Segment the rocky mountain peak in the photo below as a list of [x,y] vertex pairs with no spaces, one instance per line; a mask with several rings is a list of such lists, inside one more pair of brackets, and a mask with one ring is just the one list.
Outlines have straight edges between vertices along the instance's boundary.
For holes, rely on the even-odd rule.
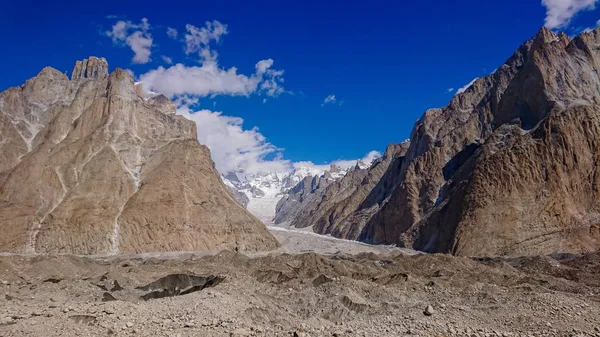
[[546,27],[541,27],[536,34],[533,39],[533,45],[544,44],[549,43],[555,41],[559,39],[558,35],[551,30]]
[[90,78],[95,79],[102,79],[108,76],[108,63],[105,58],[101,58],[90,56],[89,58],[81,61],[77,60],[72,72],[71,80],[78,80]]
[[584,252],[597,250],[600,246],[600,237],[595,229],[600,221],[600,188],[600,177],[594,163],[600,162],[600,130],[598,126],[600,99],[600,28],[583,33],[571,40],[567,35],[542,28],[533,38],[525,42],[492,74],[474,80],[466,90],[456,95],[446,107],[427,110],[415,124],[408,142],[387,147],[385,155],[366,170],[353,170],[339,181],[325,188],[321,196],[302,206],[291,223],[297,227],[311,226],[317,232],[344,238],[386,244],[396,244],[430,252],[449,252],[459,255],[545,254],[559,251]]
[[342,171],[341,167],[338,166],[334,164],[331,164],[328,172],[331,174],[338,173]]
[[159,251],[231,249],[248,250],[267,250],[278,246],[277,242],[261,222],[236,203],[221,180],[210,157],[210,150],[197,142],[195,123],[174,114],[174,104],[163,96],[143,97],[136,91],[133,78],[127,71],[117,68],[108,76],[108,64],[104,58],[91,57],[76,63],[71,80],[55,69],[45,68],[21,87],[14,87],[0,93],[0,221],[7,234],[0,237],[0,251],[87,254],[109,254]]
[[405,140],[404,142],[400,143],[396,143],[390,144],[387,146],[383,156],[383,158],[392,158],[398,156],[404,156],[408,150],[410,146],[410,140]]

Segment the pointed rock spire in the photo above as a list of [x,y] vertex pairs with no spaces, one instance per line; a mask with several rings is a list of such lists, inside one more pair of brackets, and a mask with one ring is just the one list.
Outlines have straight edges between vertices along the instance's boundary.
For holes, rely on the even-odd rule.
[[71,80],[78,80],[86,78],[102,79],[108,76],[108,64],[106,58],[99,58],[92,56],[88,58],[78,62],[77,60],[72,73]]
[[532,50],[538,50],[541,46],[545,45],[554,41],[559,41],[560,39],[558,35],[549,29],[545,27],[542,27],[537,33],[533,40]]

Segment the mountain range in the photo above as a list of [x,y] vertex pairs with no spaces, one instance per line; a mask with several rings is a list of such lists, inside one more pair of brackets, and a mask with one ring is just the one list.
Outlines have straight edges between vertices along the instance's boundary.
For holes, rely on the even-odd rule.
[[175,113],[175,104],[163,95],[145,93],[128,72],[119,68],[109,74],[106,59],[93,57],[76,63],[70,78],[49,66],[22,85],[0,92],[0,201],[0,251],[24,253],[112,254],[160,251],[229,250],[272,250],[280,245],[264,225],[284,225],[351,240],[405,247],[433,253],[448,253],[464,256],[545,254],[560,252],[588,252],[600,249],[600,71],[600,27],[572,38],[543,28],[531,39],[525,42],[494,73],[477,79],[445,107],[427,110],[415,124],[408,141],[389,145],[381,158],[343,170],[333,165],[327,170],[311,167],[298,167],[290,172],[247,173],[240,170],[218,174],[208,148],[198,142],[195,123]]
[[278,243],[261,222],[240,206],[226,189],[210,157],[209,148],[198,143],[195,123],[175,114],[175,104],[162,95],[145,95],[128,72],[118,68],[109,75],[107,61],[102,58],[91,57],[76,63],[70,79],[58,70],[48,67],[21,86],[10,88],[0,94],[0,223],[4,232],[0,237],[0,250],[6,252],[96,254],[136,253],[159,251],[234,250],[269,250],[277,247]]
[[[266,224],[272,224],[275,222],[276,210],[277,205],[281,199],[287,197],[291,189],[306,179],[318,179],[326,182],[331,182],[341,178],[345,175],[347,169],[342,169],[333,164],[326,170],[317,167],[299,166],[288,172],[254,173],[247,173],[242,170],[230,172],[222,176],[224,182],[236,199],[254,215]],[[363,167],[368,165],[359,160],[356,165]]]
[[446,107],[428,110],[414,125],[409,141],[388,147],[386,154],[369,168],[350,172],[343,178],[321,190],[297,211],[290,223],[296,227],[312,227],[315,232],[377,244],[393,244],[429,252],[438,252],[469,256],[494,255],[545,254],[557,252],[586,252],[600,249],[600,172],[597,164],[600,158],[600,29],[596,28],[573,38],[542,28],[536,35],[518,48],[510,58],[490,75],[477,79],[463,92],[456,95]]

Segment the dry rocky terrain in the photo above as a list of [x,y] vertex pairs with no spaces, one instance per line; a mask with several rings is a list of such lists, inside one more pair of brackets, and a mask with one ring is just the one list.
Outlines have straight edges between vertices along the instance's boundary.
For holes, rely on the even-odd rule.
[[[477,80],[445,108],[428,110],[416,124],[409,141],[389,146],[385,155],[366,169],[357,168],[336,182],[307,177],[277,209],[284,212],[281,221],[301,230],[268,228],[236,201],[220,178],[206,146],[199,144],[194,123],[175,113],[175,105],[164,96],[143,92],[128,72],[118,69],[109,74],[106,59],[91,58],[77,63],[70,78],[49,67],[24,84],[0,94],[0,252],[0,274],[0,337],[30,336],[478,336],[600,336],[600,170],[600,76],[600,32],[599,28],[573,38],[544,29],[520,47],[495,73]],[[384,244],[378,246],[317,235],[309,230],[340,237]],[[457,256],[421,253],[395,245],[431,252],[451,253]]]
[[[284,246],[271,253],[254,253],[247,255],[226,251],[218,253],[182,253],[84,257],[69,255],[7,255],[0,257],[0,336],[295,336],[453,336],[600,336],[600,254],[475,259],[471,258],[423,254],[391,247],[375,247],[370,254],[363,244],[340,241],[340,252],[321,254],[301,251],[306,248],[293,242],[312,242],[314,250],[323,251],[335,239],[312,237],[310,241],[297,238],[309,234],[286,231],[273,231]],[[201,277],[175,276],[143,289],[135,289],[177,273]],[[356,254],[353,245],[361,245],[363,253]]]

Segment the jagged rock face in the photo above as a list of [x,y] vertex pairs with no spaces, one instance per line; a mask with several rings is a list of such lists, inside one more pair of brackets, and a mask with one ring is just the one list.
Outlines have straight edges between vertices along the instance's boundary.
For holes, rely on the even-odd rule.
[[173,104],[160,95],[144,99],[136,92],[132,76],[119,68],[108,76],[106,59],[91,58],[76,64],[71,80],[53,68],[46,68],[22,87],[11,88],[0,94],[1,127],[7,132],[0,133],[0,220],[4,233],[0,238],[0,251],[87,254],[181,250],[242,249],[257,250],[274,248],[278,244],[262,224],[239,205],[227,191],[214,167],[208,149],[197,142],[195,124],[172,112]]
[[385,200],[388,192],[395,183],[395,179],[398,175],[398,171],[409,146],[409,141],[401,144],[393,144],[388,147],[383,157],[375,160],[369,168],[363,169],[356,167],[348,172],[343,178],[324,189],[320,189],[318,194],[313,193],[312,197],[296,208],[296,215],[291,224],[296,227],[306,227],[312,225],[315,232],[323,234],[331,234],[338,237],[356,240],[361,234],[365,225],[381,206]]
[[237,190],[234,186],[230,186],[226,184],[226,186],[228,190],[236,200],[241,205],[246,208],[250,200],[245,194]]
[[108,73],[108,64],[105,59],[101,59],[96,57],[91,57],[82,61],[77,60],[72,73],[72,80],[79,80],[89,78],[101,78]]
[[407,246],[412,246],[411,238],[405,238],[405,233],[431,211],[440,197],[440,191],[446,180],[453,173],[447,169],[444,176],[444,167],[456,157],[464,157],[464,153],[470,151],[473,146],[482,142],[490,135],[493,129],[492,123],[503,93],[515,76],[527,62],[532,42],[527,42],[517,50],[511,58],[493,74],[476,80],[465,92],[455,96],[446,108],[428,110],[415,125],[411,134],[410,145],[400,171],[399,182],[380,211],[371,218],[360,238],[361,240],[388,244],[400,243]]
[[448,196],[416,230],[414,246],[424,250],[451,252],[458,255],[519,255],[537,253],[594,251],[600,249],[600,172],[597,167],[600,157],[600,109],[596,106],[576,106],[566,110],[554,112],[532,131],[525,132],[517,126],[507,125],[498,128],[459,171],[446,187]]
[[577,252],[598,249],[598,239],[588,234],[597,222],[594,177],[596,159],[599,150],[596,145],[598,122],[598,60],[599,30],[584,34],[571,41],[564,35],[559,36],[543,28],[534,39],[524,44],[507,63],[490,76],[478,80],[465,93],[457,95],[447,108],[427,112],[413,130],[411,147],[402,171],[402,180],[386,205],[369,224],[361,239],[383,243],[396,243],[431,252],[451,252],[458,255],[490,255],[551,253],[557,251]]
[[[565,34],[557,35],[543,28],[533,39],[526,42],[500,67],[491,75],[478,79],[463,93],[456,95],[447,107],[428,110],[414,126],[408,150],[396,166],[390,165],[383,177],[394,177],[382,195],[384,200],[373,204],[381,205],[372,213],[367,212],[367,223],[349,231],[362,215],[355,207],[346,207],[346,201],[361,194],[333,184],[324,193],[336,210],[322,213],[323,206],[306,208],[292,223],[298,226],[315,225],[315,231],[340,237],[384,244],[396,244],[430,252],[449,252],[460,255],[546,254],[556,252],[580,252],[600,249],[600,221],[597,164],[600,154],[598,133],[600,126],[600,28],[570,40]],[[343,184],[358,185],[361,178],[349,176]],[[340,226],[330,219],[348,219],[339,223],[351,224]]]
[[[334,180],[331,175],[330,171],[326,171],[322,176],[317,175],[313,176],[308,176],[304,178],[296,185],[291,188],[278,202],[276,206],[276,213],[274,219],[274,224],[280,224],[288,222],[297,217],[299,213],[306,211],[306,206],[314,199],[320,197],[325,188],[331,184]],[[333,172],[337,173],[338,171]]]

